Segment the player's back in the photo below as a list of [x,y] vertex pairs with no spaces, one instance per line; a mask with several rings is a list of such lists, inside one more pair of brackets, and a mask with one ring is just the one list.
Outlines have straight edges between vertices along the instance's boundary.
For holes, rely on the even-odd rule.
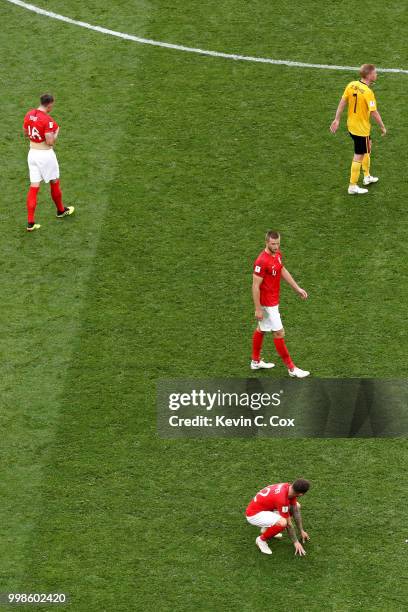
[[370,113],[376,110],[376,103],[374,93],[368,85],[359,80],[355,80],[346,85],[342,98],[348,102],[348,115],[347,124],[349,131],[353,134],[361,136],[369,136],[370,132]]
[[41,143],[45,142],[45,134],[48,132],[56,132],[58,125],[52,117],[40,109],[30,109],[26,114],[24,120],[23,127],[27,132],[28,137],[32,143]]
[[267,511],[282,510],[282,507],[289,507],[288,497],[290,483],[279,483],[277,484],[272,484],[259,491],[251,501],[247,508],[247,515],[252,515],[258,512]]

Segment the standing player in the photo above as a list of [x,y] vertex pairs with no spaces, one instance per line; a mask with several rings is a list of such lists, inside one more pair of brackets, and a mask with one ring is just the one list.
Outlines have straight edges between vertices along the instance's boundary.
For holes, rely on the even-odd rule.
[[305,556],[306,552],[303,546],[299,541],[291,519],[292,515],[300,532],[303,544],[310,539],[308,534],[303,528],[300,505],[296,498],[303,496],[310,488],[309,480],[297,479],[291,485],[289,482],[269,485],[258,492],[249,504],[246,510],[246,518],[250,524],[261,528],[261,535],[256,538],[256,544],[261,551],[266,554],[273,554],[267,542],[272,538],[279,536],[283,530],[287,529],[290,538],[295,548],[295,555]]
[[348,194],[366,194],[368,190],[357,186],[362,167],[364,174],[363,184],[367,186],[378,181],[378,178],[370,175],[370,165],[371,143],[370,133],[371,127],[370,116],[372,116],[380,127],[383,137],[387,131],[377,108],[375,96],[370,87],[377,79],[376,67],[372,64],[363,64],[360,70],[360,80],[353,81],[348,84],[339,103],[334,120],[331,124],[330,129],[333,134],[337,131],[344,108],[348,103],[348,114],[347,125],[350,135],[354,142],[354,155],[351,167],[351,173]]
[[40,104],[38,108],[29,110],[24,119],[23,128],[24,134],[30,139],[30,149],[28,155],[28,161],[30,180],[30,186],[27,197],[27,206],[28,218],[27,231],[32,231],[40,228],[40,225],[35,223],[35,212],[40,184],[42,180],[46,183],[50,182],[51,195],[57,209],[57,218],[61,218],[74,213],[74,206],[68,207],[63,206],[59,177],[59,165],[53,148],[59,133],[59,127],[57,123],[50,115],[54,102],[54,97],[49,94],[43,94],[40,99]]
[[283,264],[280,249],[280,234],[275,231],[268,231],[265,238],[266,244],[265,248],[260,254],[254,263],[252,293],[255,307],[255,316],[258,321],[258,325],[253,335],[251,370],[272,368],[275,364],[264,362],[261,358],[261,351],[265,332],[273,332],[275,348],[285,364],[291,377],[303,378],[309,375],[309,371],[302,370],[294,365],[287,348],[284,339],[285,333],[279,311],[280,282],[282,277],[302,299],[306,300],[308,296],[307,292],[298,285]]

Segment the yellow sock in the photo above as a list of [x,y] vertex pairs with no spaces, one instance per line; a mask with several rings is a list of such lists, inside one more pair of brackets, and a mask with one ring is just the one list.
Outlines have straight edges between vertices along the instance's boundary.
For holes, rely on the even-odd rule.
[[366,177],[370,175],[370,154],[366,153],[363,158],[362,163],[362,167],[364,172],[364,176],[366,176]]
[[351,171],[350,182],[351,185],[356,185],[358,182],[362,163],[353,160],[351,167]]

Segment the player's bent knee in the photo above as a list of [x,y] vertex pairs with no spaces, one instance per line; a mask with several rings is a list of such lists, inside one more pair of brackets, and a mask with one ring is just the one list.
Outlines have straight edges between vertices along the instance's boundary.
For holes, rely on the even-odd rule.
[[281,517],[278,522],[278,526],[279,525],[284,528],[287,526],[287,520],[285,518]]
[[285,330],[282,328],[281,330],[275,331],[273,333],[274,337],[277,338],[284,338],[285,336]]

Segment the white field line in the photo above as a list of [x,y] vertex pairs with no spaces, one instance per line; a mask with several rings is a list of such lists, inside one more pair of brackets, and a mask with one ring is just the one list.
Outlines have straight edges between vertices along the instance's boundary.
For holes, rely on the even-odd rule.
[[[309,68],[332,70],[355,71],[359,69],[357,66],[345,66],[325,64],[306,63],[297,61],[248,56],[214,51],[191,47],[148,39],[90,24],[82,21],[78,21],[51,11],[46,10],[20,0],[5,0],[5,1],[41,15],[73,25],[97,32],[142,44],[202,55],[234,60],[286,66],[290,67]],[[408,70],[399,68],[377,68],[377,72],[390,73],[399,73],[408,74]]]

